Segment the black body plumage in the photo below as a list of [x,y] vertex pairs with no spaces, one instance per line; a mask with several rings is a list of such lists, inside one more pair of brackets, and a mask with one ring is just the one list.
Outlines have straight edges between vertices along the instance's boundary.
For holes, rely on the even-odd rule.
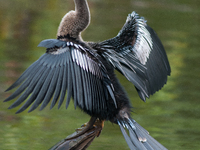
[[[46,53],[30,66],[21,76],[7,91],[19,86],[19,88],[11,95],[5,101],[11,100],[22,94],[9,108],[13,108],[18,106],[27,99],[28,99],[24,104],[16,113],[22,112],[30,106],[29,112],[34,110],[40,105],[41,110],[51,102],[50,108],[54,107],[58,102],[58,108],[62,105],[66,96],[65,104],[67,109],[71,96],[74,101],[74,107],[78,106],[85,112],[91,116],[96,117],[102,120],[109,120],[119,125],[130,149],[166,149],[149,135],[148,132],[139,125],[130,117],[131,107],[129,100],[126,94],[115,75],[114,70],[118,70],[123,75],[131,82],[133,83],[140,97],[144,101],[148,97],[163,87],[167,80],[167,76],[170,75],[170,66],[163,46],[153,29],[148,26],[145,20],[133,11],[128,17],[125,24],[116,37],[99,43],[87,42],[83,42],[68,35],[54,39],[43,40],[38,46],[47,48]],[[128,136],[124,128],[128,128],[129,136]]]

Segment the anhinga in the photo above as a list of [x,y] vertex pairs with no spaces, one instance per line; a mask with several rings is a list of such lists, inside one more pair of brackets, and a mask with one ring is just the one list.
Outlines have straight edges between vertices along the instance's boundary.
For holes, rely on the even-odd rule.
[[[153,29],[146,24],[146,21],[135,12],[128,15],[126,22],[116,37],[98,43],[82,41],[81,32],[89,25],[90,19],[90,15],[87,0],[74,0],[75,4],[75,11],[68,12],[63,18],[58,29],[57,35],[57,39],[48,39],[41,42],[38,46],[46,48],[46,53],[43,55],[26,70],[12,86],[7,89],[7,91],[19,86],[19,88],[11,95],[5,101],[11,100],[21,94],[21,95],[9,108],[13,108],[19,105],[27,99],[24,105],[15,113],[20,113],[30,106],[29,113],[41,105],[40,110],[42,110],[51,100],[51,104],[50,108],[54,107],[58,101],[58,109],[63,102],[66,94],[66,108],[68,107],[71,97],[73,98],[75,107],[80,107],[83,111],[91,116],[91,119],[79,133],[69,138],[70,139],[76,138],[87,133],[92,127],[97,126],[103,127],[103,122],[107,120],[119,125],[127,143],[131,149],[167,149],[149,135],[147,131],[139,125],[136,121],[132,119],[130,115],[132,107],[126,94],[119,82],[114,72],[115,69],[125,76],[129,81],[133,83],[140,97],[143,101],[151,95],[162,88],[167,80],[167,76],[170,75],[170,66],[163,46]],[[129,130],[129,136],[126,132],[125,128]]]

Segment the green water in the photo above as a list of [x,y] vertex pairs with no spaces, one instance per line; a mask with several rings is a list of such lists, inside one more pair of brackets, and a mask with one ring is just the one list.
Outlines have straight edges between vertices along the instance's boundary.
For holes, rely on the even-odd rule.
[[[118,75],[128,94],[134,107],[133,118],[145,128],[149,131],[152,136],[169,149],[178,150],[200,150],[200,106],[199,102],[200,92],[200,26],[200,0],[99,0],[88,0],[92,16],[91,24],[83,34],[84,41],[101,41],[115,36],[125,22],[127,14],[134,10],[147,19],[149,24],[157,33],[161,39],[166,49],[171,66],[172,72],[167,84],[164,88],[153,96],[145,103],[140,100],[135,90],[134,86],[123,77]],[[11,85],[29,65],[39,58],[45,51],[45,49],[36,47],[41,40],[55,37],[59,23],[64,14],[75,7],[72,0],[6,0],[0,2],[0,103],[0,150],[44,150],[49,148],[57,142],[73,132],[78,127],[89,120],[88,116],[78,109],[74,110],[72,103],[67,110],[63,106],[58,111],[57,107],[49,111],[49,107],[42,111],[36,110],[31,113],[24,112],[20,114],[14,115],[18,108],[10,110],[7,109],[13,101],[5,103],[2,101],[14,91],[4,93],[5,89]],[[100,137],[96,139],[88,149],[91,150],[116,150],[129,149],[124,139],[118,126],[110,123],[107,121]]]

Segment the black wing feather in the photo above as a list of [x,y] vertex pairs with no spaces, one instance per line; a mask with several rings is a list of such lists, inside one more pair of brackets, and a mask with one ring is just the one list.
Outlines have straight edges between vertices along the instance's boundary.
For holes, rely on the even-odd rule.
[[[47,70],[40,78],[40,79],[37,83],[35,87],[33,92],[32,93],[30,97],[22,107],[20,108],[23,108],[16,113],[19,113],[24,110],[31,105],[32,102],[35,101],[31,108],[29,109],[29,113],[30,112],[36,108],[41,102],[40,100],[38,104],[38,101],[34,99],[39,98],[41,99],[40,96],[39,92],[40,93],[42,93],[41,97],[42,96],[44,96],[44,94],[42,86],[45,82],[45,80],[46,80],[50,70]],[[44,85],[43,87],[45,87]]]
[[11,109],[18,106],[19,105],[26,99],[33,90],[35,86],[39,79],[39,75],[40,77],[44,71],[45,70],[39,70],[35,75],[32,79],[31,77],[31,82],[26,80],[27,81],[24,81],[29,83],[27,86],[27,88],[23,94],[8,108]]
[[[41,75],[40,78],[38,75],[38,78],[39,80],[36,79],[36,80],[33,79],[34,84],[33,82],[33,84],[34,88],[33,86],[33,90],[34,91],[30,90],[31,91],[27,90],[27,97],[28,96],[31,94],[30,98],[26,101],[24,105],[16,112],[19,113],[23,111],[31,105],[33,101],[35,101],[36,98],[38,94],[38,92],[42,93],[45,93],[46,89],[45,91],[44,88],[49,87],[47,86],[43,86],[43,88],[42,87],[43,83],[45,85],[45,83],[49,75],[49,73],[53,72],[51,70],[47,68]],[[26,92],[26,91],[24,92],[25,94]],[[45,94],[41,95],[43,96]],[[41,71],[42,73],[42,70]]]
[[[75,41],[71,42],[62,41],[55,39],[51,39],[42,41],[38,46],[47,47],[47,52],[43,55],[24,72],[21,76],[8,90],[10,90],[21,84],[21,86],[9,97],[4,101],[8,101],[21,94],[23,94],[8,108],[12,108],[16,107],[26,100],[29,96],[29,98],[21,108],[16,113],[20,113],[31,105],[29,112],[34,110],[41,104],[40,110],[44,109],[52,98],[51,107],[52,109],[55,105],[58,100],[58,108],[61,106],[65,98],[66,93],[67,91],[67,95],[66,108],[68,107],[71,96],[74,100],[74,107],[78,106],[87,111],[95,111],[100,108],[106,107],[106,103],[108,96],[105,95],[110,95],[115,103],[115,99],[111,82],[108,76],[105,68],[101,62],[98,58],[98,54],[92,49],[83,43]],[[105,93],[101,92],[105,90]]]
[[[64,68],[63,72],[64,70],[62,81],[61,93],[59,101],[58,108],[60,108],[64,100],[67,88],[67,72],[66,68]],[[64,65],[64,67],[68,67],[65,65]]]
[[167,76],[170,75],[171,70],[170,67],[165,50],[160,40],[154,30],[146,24],[146,21],[136,13],[132,12],[127,18],[126,22],[116,37],[99,43],[89,43],[94,48],[103,50],[102,55],[121,73],[130,81],[134,84],[136,88],[141,99],[145,101],[146,97],[148,97],[153,94],[157,91],[161,89],[167,80]]
[[67,78],[68,82],[68,87],[67,96],[66,109],[68,107],[70,100],[70,99],[72,95],[72,88],[73,86],[71,72],[70,66],[68,63],[68,69],[69,67],[68,72],[68,80]]
[[[32,98],[32,95],[38,96],[35,98],[37,99],[33,99],[34,103],[33,104],[29,110],[29,112],[30,112],[37,108],[42,101],[45,95],[44,94],[44,88],[47,88],[41,85],[45,84],[44,83],[46,78],[47,77],[50,70],[48,68],[43,75],[42,75],[35,88],[36,91],[33,91],[33,93],[31,96]],[[26,107],[22,106],[22,108],[25,107],[23,108],[28,108]],[[18,112],[19,114],[19,111]]]
[[74,88],[72,88],[74,95],[73,93],[74,105],[76,109],[77,103],[77,88],[79,88],[75,86],[77,86],[76,83],[76,78],[72,78],[75,77],[76,77],[74,70],[74,66],[73,63],[70,63],[70,68],[72,79],[72,87]]
[[46,93],[41,106],[40,109],[40,110],[44,109],[51,99],[53,95],[55,89],[57,78],[57,74],[56,76],[58,69],[52,68],[52,70],[51,74],[49,74],[46,80],[48,81],[44,82],[47,84],[45,85],[46,84],[42,85],[48,87],[47,89],[46,87]]
[[62,84],[62,78],[63,74],[64,66],[59,66],[59,74],[56,85],[55,90],[54,96],[52,101],[51,104],[50,109],[52,109],[55,105],[58,100],[61,90]]
[[[9,101],[21,94],[28,86],[32,80],[34,76],[33,72],[34,74],[34,72],[38,72],[38,68],[39,68],[36,64],[35,66],[36,62],[35,62],[34,64],[29,67],[31,68],[29,68],[21,75],[17,81],[6,90],[7,91],[11,90],[17,86],[20,85],[20,87],[10,96],[5,100],[4,101],[4,102]],[[28,78],[24,83],[23,81],[27,78]]]
[[[81,82],[82,80],[83,88],[84,92],[83,93],[84,99],[90,99],[88,95],[89,93],[87,83],[88,82],[84,71],[82,70],[84,69],[80,69],[81,73],[81,78],[82,76]],[[88,111],[89,108],[88,101],[84,101],[85,106]]]
[[[59,72],[59,68],[58,67],[54,73],[54,75],[52,79],[51,84],[49,87],[51,89],[49,89],[47,94],[46,94],[45,98],[44,97],[44,96],[43,92],[44,91],[39,89],[42,87],[38,88],[36,86],[36,89],[40,90],[40,92],[40,94],[37,94],[36,92],[37,97],[31,107],[28,112],[30,112],[34,110],[39,106],[42,101],[43,97],[44,98],[44,102],[45,100],[46,101],[46,99],[50,99],[53,95],[54,92],[53,91],[55,90],[55,86],[54,85],[56,84],[57,78]],[[31,97],[33,95],[32,93]],[[47,102],[45,102],[46,104]]]
[[11,90],[19,85],[26,79],[29,74],[30,76],[30,72],[33,71],[37,71],[36,63],[33,63],[23,74],[19,77],[15,83],[6,90],[7,91]]

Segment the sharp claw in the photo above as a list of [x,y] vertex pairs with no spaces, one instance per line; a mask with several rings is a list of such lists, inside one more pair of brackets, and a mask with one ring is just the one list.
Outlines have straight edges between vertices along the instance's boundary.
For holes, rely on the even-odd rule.
[[87,126],[88,123],[84,123],[84,124],[80,126],[83,127]]
[[[83,124],[81,127],[82,128],[76,129],[76,132],[72,134],[75,136],[69,136],[71,137],[67,138],[69,140],[73,138],[76,138],[84,134],[93,127],[94,124],[97,119],[96,117],[91,117],[91,118],[88,123]],[[85,127],[82,127],[83,126]]]

